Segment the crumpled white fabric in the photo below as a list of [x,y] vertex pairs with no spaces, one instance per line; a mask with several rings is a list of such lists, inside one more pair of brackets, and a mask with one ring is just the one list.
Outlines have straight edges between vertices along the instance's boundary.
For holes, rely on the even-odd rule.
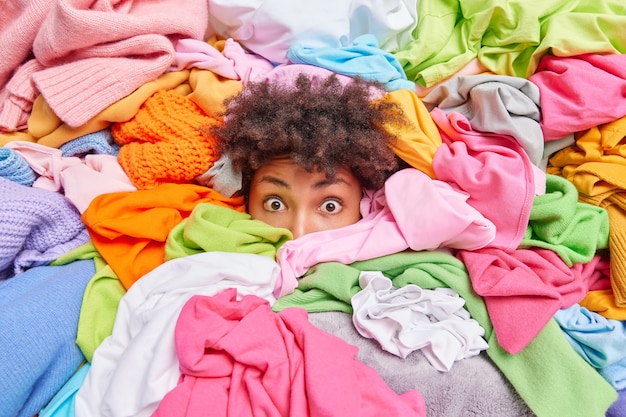
[[75,404],[75,417],[118,417],[123,416],[150,417],[164,396],[176,386],[180,377],[179,361],[176,352],[174,334],[180,310],[193,295],[215,295],[229,288],[237,288],[238,298],[251,293],[267,300],[271,305],[276,301],[272,294],[278,274],[278,265],[269,257],[252,254],[228,252],[204,252],[167,261],[151,271],[136,282],[121,299],[112,332],[95,351],[90,368],[84,381],[76,395]]
[[322,47],[337,47],[349,45],[357,37],[364,34],[371,34],[380,40],[380,48],[389,51],[394,51],[404,48],[412,39],[412,32],[417,27],[419,0],[319,0],[314,2],[301,0],[286,1],[282,0],[209,0],[209,27],[217,34],[225,38],[232,38],[248,49],[276,64],[288,63],[287,51],[291,45],[300,44],[313,48]]
[[359,285],[363,289],[352,297],[353,322],[358,332],[364,337],[377,340],[383,349],[397,356],[404,358],[413,351],[420,350],[435,369],[444,373],[450,370],[455,361],[471,357],[488,348],[488,344],[482,337],[485,332],[476,320],[470,318],[469,312],[464,307],[465,301],[451,288],[423,289],[416,285],[410,284],[400,288],[393,287],[392,281],[378,271],[362,271],[359,278]]

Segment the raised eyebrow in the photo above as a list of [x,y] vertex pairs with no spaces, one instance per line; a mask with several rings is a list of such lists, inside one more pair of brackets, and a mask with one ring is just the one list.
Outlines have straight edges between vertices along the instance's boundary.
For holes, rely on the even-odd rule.
[[291,188],[289,184],[279,178],[273,176],[267,175],[265,175],[260,178],[259,182],[264,182],[269,183],[285,188],[289,189]]
[[345,183],[343,184],[350,185],[347,181],[340,177],[336,177],[332,179],[327,179],[319,181],[314,184],[313,183],[313,188],[316,189],[322,188],[327,186],[340,183]]
[[[344,183],[342,184],[350,185],[347,181],[340,177],[336,177],[332,179],[327,179],[321,180],[313,184],[312,189],[318,189],[326,187],[335,184]],[[261,182],[270,183],[287,189],[291,189],[291,187],[288,183],[277,177],[269,175],[264,175],[258,180]]]

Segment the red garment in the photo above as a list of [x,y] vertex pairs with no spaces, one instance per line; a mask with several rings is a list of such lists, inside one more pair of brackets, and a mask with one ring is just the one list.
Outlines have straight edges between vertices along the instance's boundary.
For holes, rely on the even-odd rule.
[[583,299],[592,285],[604,275],[605,267],[601,255],[596,255],[590,262],[583,264],[574,264],[570,269],[555,251],[539,248],[521,249],[508,253],[500,249],[485,248],[474,251],[459,251],[456,256],[466,264],[474,290],[483,297],[499,343],[509,353],[516,354],[522,351],[541,331],[559,309],[570,307]]
[[165,396],[153,414],[154,417],[198,416],[241,417],[262,415],[267,417],[282,416],[304,417],[309,416],[426,416],[425,403],[420,393],[414,389],[399,396],[389,388],[375,370],[355,359],[357,348],[311,324],[305,309],[289,308],[277,313],[272,312],[268,302],[262,298],[249,295],[236,302],[236,289],[229,289],[213,297],[198,295],[192,297],[182,309],[176,327],[175,338],[181,373],[179,384]]

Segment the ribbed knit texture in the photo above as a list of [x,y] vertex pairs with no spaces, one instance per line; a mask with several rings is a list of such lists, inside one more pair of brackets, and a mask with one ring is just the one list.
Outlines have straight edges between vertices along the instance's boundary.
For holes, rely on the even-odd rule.
[[66,199],[64,195],[53,191],[25,186],[0,177],[0,280],[10,277],[30,267],[47,263],[55,259],[59,256],[85,243],[89,238],[85,226],[82,222],[78,210]]
[[10,132],[21,130],[27,127],[28,119],[33,107],[33,104],[39,93],[31,81],[31,75],[43,68],[36,60],[29,60],[18,68],[4,87],[0,87],[0,131],[4,130]]
[[[71,127],[82,126],[106,108],[167,71],[173,63],[175,54],[173,42],[181,38],[203,39],[208,23],[208,8],[204,0],[186,0],[183,6],[174,0],[118,2],[107,3],[70,0],[47,2],[37,0],[27,7],[21,4],[4,7],[0,21],[8,24],[0,26],[0,39],[4,41],[0,48],[3,57],[9,57],[7,68],[0,64],[0,80],[14,72],[15,66],[24,61],[30,53],[43,68],[32,75],[30,83],[23,83],[22,88],[27,89],[34,85],[57,116]],[[15,95],[24,94],[16,90]]]
[[0,176],[7,179],[22,185],[30,186],[34,183],[36,176],[33,170],[25,159],[15,151],[13,149],[2,147],[0,150]]
[[59,147],[63,157],[70,157],[74,156],[78,157],[82,157],[88,154],[96,154],[117,155],[119,151],[119,146],[113,142],[113,140],[109,128],[98,131],[81,136],[67,142]]
[[215,138],[206,133],[207,128],[216,121],[204,113],[202,109],[189,98],[168,90],[162,90],[157,92],[144,102],[132,120],[111,125],[111,133],[116,143],[121,146],[118,157],[120,164],[134,185],[140,189],[149,189],[163,183],[192,183],[195,177],[206,172],[218,158]]
[[17,0],[11,2],[11,6],[4,4],[0,16],[0,52],[3,58],[0,61],[0,86],[3,86],[9,79],[13,71],[25,61],[31,51],[33,42],[37,34],[39,28],[48,13],[54,6],[55,2],[44,0]]
[[[170,41],[166,38],[158,35],[142,35],[116,44],[117,49],[110,47],[110,51],[102,52],[108,56],[82,59],[67,66],[54,66],[40,71],[33,75],[34,82],[54,112],[67,124],[74,127],[81,126],[107,107],[131,93],[140,86],[157,78],[170,66],[174,56],[174,51]],[[136,58],[126,58],[124,54],[140,55]],[[149,51],[154,55],[142,57],[141,55]],[[85,90],[90,91],[89,98],[84,95]],[[68,84],[68,78],[72,80],[72,84]]]
[[607,210],[609,221],[610,277],[616,305],[620,307],[626,307],[626,203],[626,197],[624,197],[623,192],[612,191],[594,196],[588,196],[581,193],[580,200],[584,202],[601,207]]
[[626,199],[621,195],[616,195],[614,199],[615,204],[607,207],[611,226],[609,245],[611,253],[611,280],[615,298],[616,304],[622,307],[626,307],[626,218],[623,213],[626,209]]
[[45,405],[72,375],[85,359],[75,343],[79,314],[85,287],[95,272],[93,260],[78,260],[63,266],[41,266],[33,268],[15,277],[0,282],[0,388],[0,416],[32,417]]

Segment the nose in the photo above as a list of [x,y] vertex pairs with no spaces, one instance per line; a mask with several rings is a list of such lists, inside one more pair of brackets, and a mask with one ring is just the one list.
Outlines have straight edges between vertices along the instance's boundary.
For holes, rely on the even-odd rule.
[[313,227],[309,218],[305,213],[301,212],[296,212],[292,217],[291,222],[289,229],[292,233],[294,238],[295,239],[306,234],[314,231]]

